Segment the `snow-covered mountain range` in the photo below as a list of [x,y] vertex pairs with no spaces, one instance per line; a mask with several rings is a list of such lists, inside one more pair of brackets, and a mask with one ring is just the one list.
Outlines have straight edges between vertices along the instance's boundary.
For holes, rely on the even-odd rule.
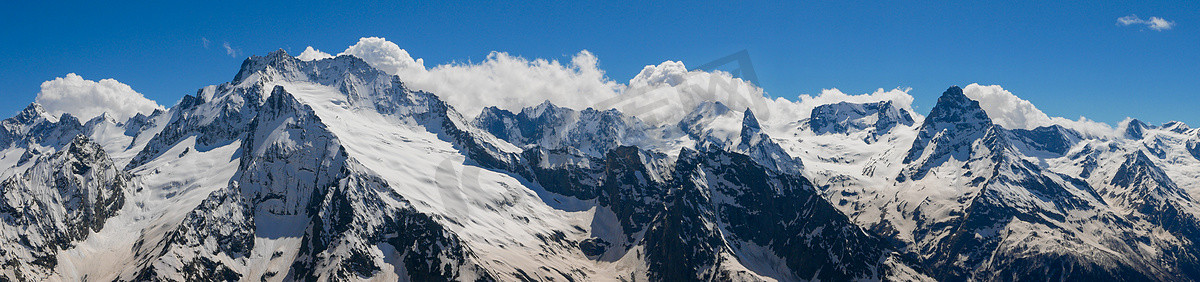
[[713,101],[702,102],[676,122],[648,122],[615,109],[573,109],[548,102],[514,111],[489,106],[470,118],[434,93],[411,89],[404,80],[351,55],[302,60],[281,51],[247,59],[231,81],[201,89],[168,109],[119,121],[106,114],[84,122],[66,113],[55,118],[35,102],[0,126],[0,280],[177,281],[407,280],[542,281],[1072,280],[1200,280],[1200,130],[1175,122],[1154,126],[1134,120],[1123,123],[1119,135],[1095,135],[1060,125],[1005,129],[958,86],[947,89],[926,116],[894,101],[840,101],[816,106],[800,120],[775,112],[768,123],[752,110]]

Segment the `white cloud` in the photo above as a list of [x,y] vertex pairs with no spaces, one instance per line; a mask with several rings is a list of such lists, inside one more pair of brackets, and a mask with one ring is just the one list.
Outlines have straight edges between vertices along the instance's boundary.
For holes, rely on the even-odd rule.
[[1126,26],[1134,24],[1142,23],[1143,22],[1140,18],[1135,15],[1128,15],[1130,16],[1125,16],[1117,19],[1120,25]]
[[990,85],[986,86],[972,83],[963,89],[965,95],[974,100],[979,101],[981,106],[992,120],[997,124],[1009,129],[1030,129],[1051,124],[1050,117],[1038,109],[1030,102],[1020,98],[998,85]]
[[824,89],[818,96],[804,95],[800,95],[799,98],[797,112],[805,118],[808,118],[813,108],[822,105],[831,104],[840,102],[861,103],[872,103],[886,101],[891,101],[896,106],[909,111],[917,116],[913,118],[917,118],[922,115],[911,108],[914,98],[908,93],[912,88],[885,90],[881,88],[872,93],[853,95],[847,94],[837,89]]
[[202,37],[202,44],[205,49],[211,48],[210,47],[210,45],[211,41],[205,37]]
[[437,94],[465,115],[474,117],[484,106],[496,106],[503,109],[517,111],[524,107],[536,105],[547,100],[557,105],[578,109],[584,109],[598,102],[615,96],[624,86],[608,79],[602,70],[597,68],[595,55],[586,51],[581,51],[575,55],[569,63],[541,59],[531,60],[501,52],[491,52],[484,61],[472,64],[454,63],[437,66],[428,70],[416,70],[410,69],[399,75],[411,87]]
[[228,55],[232,57],[236,57],[237,53],[238,53],[236,49],[231,46],[229,42],[223,42],[223,47]]
[[97,81],[86,80],[74,73],[70,73],[63,77],[41,83],[41,90],[34,99],[49,112],[55,116],[59,116],[63,113],[69,113],[83,121],[86,121],[107,112],[112,117],[122,122],[138,113],[150,114],[157,109],[163,108],[154,101],[147,99],[127,85],[112,79],[104,79]]
[[1072,129],[1080,133],[1086,137],[1099,138],[1111,138],[1116,136],[1116,130],[1109,124],[1101,122],[1093,121],[1081,116],[1076,120],[1071,120],[1060,117],[1052,117],[1051,119],[1053,123]]
[[419,72],[425,69],[422,59],[413,59],[406,50],[402,49],[394,43],[379,37],[363,37],[355,45],[351,46],[339,55],[352,55],[360,58],[377,68],[391,74],[406,74],[414,72]]
[[[695,70],[689,71],[681,61],[667,61],[657,65],[647,66],[637,75],[629,81],[627,89],[621,93],[615,105],[618,110],[636,115],[651,123],[674,123],[705,101],[718,101],[735,110],[752,109],[758,118],[766,122],[774,119],[776,114],[780,112],[778,106],[762,89],[749,82],[723,71],[714,71],[710,72]],[[614,103],[600,103],[606,106]]]
[[979,101],[981,106],[994,123],[1009,129],[1031,129],[1042,126],[1059,125],[1077,131],[1086,136],[1104,138],[1115,136],[1115,130],[1111,125],[1091,120],[1081,116],[1077,120],[1073,120],[1061,117],[1050,117],[1028,101],[1020,98],[998,85],[980,85],[974,83],[963,88],[965,95],[974,100]]
[[331,55],[313,48],[312,46],[308,46],[303,52],[295,58],[306,61],[311,61],[324,59],[331,58],[335,57]]
[[738,111],[750,108],[764,124],[793,122],[807,117],[812,108],[823,104],[847,101],[860,103],[890,100],[911,111],[912,98],[905,89],[883,90],[861,95],[847,95],[835,89],[825,90],[816,97],[804,95],[796,102],[781,98],[771,98],[760,88],[727,72],[689,71],[682,62],[671,61],[645,66],[641,72],[626,83],[614,81],[606,76],[594,54],[585,50],[573,55],[569,62],[541,59],[528,59],[502,52],[491,52],[483,62],[445,64],[426,69],[421,59],[415,59],[397,45],[382,38],[368,37],[361,40],[340,54],[353,55],[386,72],[399,75],[409,87],[435,93],[468,117],[476,116],[483,107],[490,106],[516,111],[548,100],[557,105],[580,110],[588,108],[606,109],[614,108],[653,124],[676,122],[702,102],[719,101]]
[[1159,31],[1171,29],[1175,24],[1174,22],[1168,21],[1162,18],[1156,17],[1151,17],[1147,22],[1149,28]]
[[1175,23],[1159,17],[1151,17],[1148,19],[1142,19],[1136,15],[1130,15],[1118,18],[1118,24],[1123,26],[1136,25],[1144,25],[1148,28],[1158,31],[1168,30],[1174,27]]

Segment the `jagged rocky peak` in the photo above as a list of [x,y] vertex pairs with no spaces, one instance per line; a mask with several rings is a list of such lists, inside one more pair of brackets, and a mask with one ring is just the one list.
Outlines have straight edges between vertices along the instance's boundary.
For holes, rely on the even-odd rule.
[[[547,100],[536,106],[523,108],[520,112],[515,114],[509,111],[495,107],[486,107],[473,122],[478,127],[486,130],[495,136],[519,146],[523,146],[528,144],[554,142],[556,136],[566,133],[567,126],[577,121],[578,113],[572,109],[556,106]],[[541,144],[545,145],[558,145],[556,144]]]
[[64,113],[59,116],[56,123],[71,126],[82,126],[83,124],[78,118],[68,113]]
[[39,103],[32,103],[16,115],[10,118],[0,121],[0,147],[6,147],[15,139],[23,138],[31,126],[41,122],[53,119],[44,109]]
[[[244,60],[238,73],[233,80],[232,84],[239,84],[257,73],[268,77],[268,79],[280,79],[290,81],[304,81],[345,88],[349,85],[344,85],[347,79],[360,83],[368,83],[374,80],[384,79],[389,84],[401,84],[397,77],[388,74],[371,66],[360,58],[349,55],[341,55],[333,58],[311,61],[302,61],[290,55],[285,51],[281,49],[264,56],[252,56]],[[341,89],[348,94],[354,95],[353,91],[348,89]]]
[[118,125],[122,124],[122,122],[113,117],[108,112],[104,112],[100,115],[95,117],[83,123],[84,128],[93,128],[101,124],[107,123],[110,124]]
[[761,127],[756,117],[753,113],[751,109],[744,110],[743,118],[742,127],[743,136],[748,133],[757,133],[761,131]]
[[[1103,190],[1106,200],[1115,205],[1138,211],[1133,215],[1149,220],[1176,235],[1195,240],[1200,234],[1200,220],[1196,213],[1196,200],[1185,190],[1177,185],[1160,166],[1156,165],[1141,149],[1136,152],[1124,155],[1126,159],[1115,173],[1109,183],[1113,187]],[[1184,272],[1197,272],[1193,269]],[[1198,264],[1193,261],[1193,265]],[[1172,263],[1181,263],[1177,261]]]
[[822,105],[813,109],[807,122],[810,128],[818,134],[839,133],[843,134],[873,128],[876,135],[882,135],[887,133],[897,126],[911,126],[915,122],[910,113],[906,110],[895,106],[891,100],[871,103],[854,103],[844,102]]
[[15,116],[11,118],[11,121],[26,124],[32,123],[40,120],[47,120],[54,121],[55,118],[51,115],[38,103],[34,102],[29,105]]
[[124,123],[125,135],[130,136],[134,136],[141,132],[146,130],[153,125],[153,120],[167,113],[161,109],[155,109],[149,116],[139,112]]
[[759,122],[751,110],[748,109],[744,111],[740,138],[736,147],[736,151],[747,155],[754,161],[776,172],[785,173],[797,174],[801,173],[803,166],[802,162],[799,158],[792,156],[777,143],[767,134],[762,131]]
[[6,131],[10,134],[17,135],[21,135],[25,134],[27,130],[36,125],[43,122],[57,122],[57,119],[51,115],[38,103],[32,103],[11,118],[0,121],[0,129]]
[[264,70],[268,66],[278,69],[284,69],[287,65],[295,66],[299,60],[287,54],[286,50],[281,49],[274,51],[265,56],[252,56],[244,60],[239,71],[233,80],[235,84],[242,81],[253,73]]
[[1109,183],[1119,187],[1134,189],[1164,189],[1168,191],[1141,191],[1133,195],[1126,195],[1133,198],[1154,197],[1161,197],[1161,193],[1182,193],[1176,186],[1161,168],[1156,165],[1142,149],[1135,152],[1125,155],[1125,160],[1118,169]]
[[524,108],[517,114],[494,107],[488,107],[472,122],[476,127],[484,129],[493,135],[517,146],[526,148],[536,146],[552,150],[565,149],[592,157],[602,157],[607,151],[619,146],[637,142],[645,137],[646,126],[634,117],[629,117],[614,109],[600,110],[589,108],[579,111],[554,105],[549,100],[538,105]]
[[902,182],[909,178],[920,179],[932,168],[940,165],[951,158],[961,161],[966,161],[970,158],[973,142],[984,137],[988,130],[994,125],[980,106],[978,102],[965,96],[961,88],[954,85],[944,92],[921,126],[911,148],[902,163],[909,164],[897,179]]
[[1126,125],[1124,132],[1124,137],[1131,139],[1144,139],[1146,130],[1151,127],[1138,119],[1131,119]]
[[61,250],[67,249],[103,228],[107,220],[115,215],[124,205],[131,176],[116,167],[100,145],[81,135],[75,135],[59,152],[36,158],[32,167],[19,174],[0,181],[0,218],[0,246],[6,246],[0,253],[0,261],[4,261],[6,271],[0,271],[0,279],[15,277],[35,280],[44,279],[49,270],[54,269],[58,262],[55,256]]
[[519,145],[521,145],[514,141],[523,140],[523,135],[518,127],[516,115],[510,111],[493,106],[490,106],[483,109],[481,113],[477,116],[473,122],[475,126],[484,130],[503,140]]
[[992,122],[980,105],[978,101],[973,100],[966,96],[961,88],[957,86],[952,86],[945,91],[939,98],[935,106],[926,119],[924,124],[928,125],[932,123],[960,123],[989,124]]
[[970,142],[978,138],[993,123],[977,101],[971,99],[964,95],[962,89],[957,86],[953,86],[944,92],[919,129],[919,134],[909,155],[905,158],[905,163],[916,160],[928,145],[936,145],[941,148],[946,145],[962,145],[969,146]]
[[56,148],[63,147],[77,135],[86,133],[82,123],[72,115],[65,113],[56,118],[51,115],[40,105],[36,103],[32,103],[14,117],[0,121],[0,149],[10,146],[22,146],[29,143],[33,143]]
[[560,128],[575,121],[577,114],[574,110],[567,108],[556,106],[547,100],[537,106],[524,108],[519,115],[521,120],[528,121],[524,126],[529,127],[526,132],[533,133],[527,137],[539,139],[547,135],[553,135]]

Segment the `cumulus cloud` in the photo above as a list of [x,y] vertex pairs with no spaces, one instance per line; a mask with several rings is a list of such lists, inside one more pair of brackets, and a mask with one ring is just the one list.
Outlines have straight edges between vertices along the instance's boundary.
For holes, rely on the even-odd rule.
[[112,79],[103,79],[99,81],[87,80],[76,74],[70,73],[64,77],[60,77],[42,83],[40,91],[34,99],[53,115],[58,116],[64,113],[68,113],[84,121],[88,120],[105,113],[118,120],[123,121],[139,113],[149,114],[158,109],[163,108],[154,101],[148,99],[127,85]]
[[[637,75],[628,82],[628,87],[616,99],[616,109],[633,114],[652,123],[666,123],[675,122],[704,102],[711,101],[718,101],[737,111],[752,109],[758,118],[765,121],[773,120],[775,114],[780,113],[779,106],[760,88],[748,81],[735,77],[730,73],[722,71],[711,71],[690,70],[680,61],[667,61],[657,65],[647,66]],[[610,103],[602,103],[602,108]]]
[[325,59],[329,58],[333,58],[334,56],[316,49],[309,45],[303,52],[295,58],[306,61],[311,61]]
[[895,101],[897,105],[910,110],[913,99],[905,90],[898,89],[859,95],[848,95],[835,89],[825,90],[818,96],[803,95],[798,101],[770,97],[759,87],[727,72],[690,70],[682,62],[671,61],[645,66],[638,75],[624,83],[609,79],[598,65],[599,61],[594,54],[585,50],[574,55],[566,62],[542,59],[528,59],[502,52],[491,52],[484,61],[473,63],[450,63],[426,69],[421,59],[416,59],[397,45],[382,38],[368,37],[361,40],[340,54],[353,55],[386,72],[400,76],[409,87],[435,93],[468,117],[476,116],[485,106],[495,106],[513,112],[548,100],[557,105],[580,110],[588,108],[615,109],[636,116],[651,124],[675,123],[700,104],[707,101],[719,101],[735,110],[752,109],[763,124],[794,122],[807,117],[811,109],[822,104],[844,101],[861,102]]
[[1148,19],[1142,19],[1136,15],[1129,15],[1117,19],[1119,25],[1125,26],[1136,25],[1142,25],[1153,30],[1160,31],[1168,30],[1174,27],[1175,23],[1159,17],[1151,17]]
[[1147,22],[1149,28],[1160,31],[1164,30],[1168,30],[1172,28],[1175,24],[1174,22],[1165,20],[1165,19],[1157,17],[1151,17]]
[[503,109],[517,111],[524,107],[535,105],[547,100],[557,105],[578,109],[586,108],[599,101],[613,97],[624,87],[620,84],[609,80],[597,66],[595,56],[587,51],[581,51],[572,57],[570,63],[541,59],[531,60],[501,52],[491,52],[484,61],[472,64],[456,63],[441,65],[428,70],[411,71],[400,75],[409,86],[437,94],[466,115],[473,116],[486,106],[496,106]]
[[356,44],[351,46],[339,55],[352,55],[362,59],[373,66],[388,73],[400,75],[423,71],[425,68],[422,59],[413,59],[406,50],[402,49],[394,43],[379,37],[363,37]]
[[1060,117],[1052,117],[1051,119],[1052,123],[1068,128],[1072,129],[1080,133],[1085,137],[1096,138],[1112,138],[1116,136],[1117,130],[1107,123],[1093,121],[1081,116],[1076,120],[1072,120]]
[[1030,129],[1051,124],[1050,117],[1038,109],[1030,102],[1020,98],[998,85],[981,85],[972,83],[963,89],[965,95],[974,100],[978,101],[987,114],[996,124],[1009,129]]
[[998,85],[980,85],[974,83],[963,88],[965,95],[974,100],[979,101],[981,106],[994,123],[1009,129],[1031,129],[1042,126],[1059,125],[1077,131],[1085,136],[1100,138],[1106,138],[1114,136],[1116,131],[1111,125],[1101,122],[1094,121],[1082,116],[1075,120],[1059,117],[1051,117],[1035,107],[1031,102],[1020,98]]

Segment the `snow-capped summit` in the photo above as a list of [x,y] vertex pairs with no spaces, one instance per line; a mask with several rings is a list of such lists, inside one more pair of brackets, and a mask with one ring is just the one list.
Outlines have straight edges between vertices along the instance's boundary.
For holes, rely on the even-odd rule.
[[987,130],[994,125],[977,101],[968,98],[959,86],[952,86],[944,92],[919,129],[917,137],[902,162],[909,165],[904,171],[899,179],[921,179],[931,168],[935,167],[952,158],[959,161],[964,161],[968,160],[972,144],[976,140],[982,138]]
[[756,162],[766,167],[783,173],[800,174],[803,168],[802,161],[798,158],[792,156],[778,144],[767,134],[763,133],[758,120],[750,109],[744,111],[741,133],[735,151],[747,155]]
[[713,144],[726,148],[734,146],[738,143],[744,119],[744,115],[732,110],[727,106],[718,101],[710,101],[701,103],[682,119],[678,124],[679,128],[693,139],[697,140],[701,147]]
[[846,134],[852,131],[867,130],[874,130],[873,134],[877,136],[887,134],[896,126],[909,126],[913,124],[914,120],[908,111],[894,106],[892,100],[872,103],[855,103],[843,102],[818,106],[811,111],[810,118],[804,122],[817,134],[828,134],[833,133]]
[[601,111],[590,108],[579,111],[557,106],[546,101],[536,106],[524,108],[518,114],[492,107],[487,108],[472,122],[475,126],[485,130],[498,137],[520,147],[537,146],[548,149],[569,149],[591,157],[602,157],[606,152],[622,145],[642,145],[646,138],[649,128],[636,118],[627,116],[613,109]]
[[1141,139],[1145,137],[1145,132],[1150,126],[1141,121],[1137,119],[1132,119],[1128,121],[1128,122],[1123,133],[1125,138],[1134,139]]
[[1160,128],[1173,132],[1181,134],[1185,134],[1192,129],[1186,124],[1182,122],[1176,121],[1171,121],[1163,124]]

